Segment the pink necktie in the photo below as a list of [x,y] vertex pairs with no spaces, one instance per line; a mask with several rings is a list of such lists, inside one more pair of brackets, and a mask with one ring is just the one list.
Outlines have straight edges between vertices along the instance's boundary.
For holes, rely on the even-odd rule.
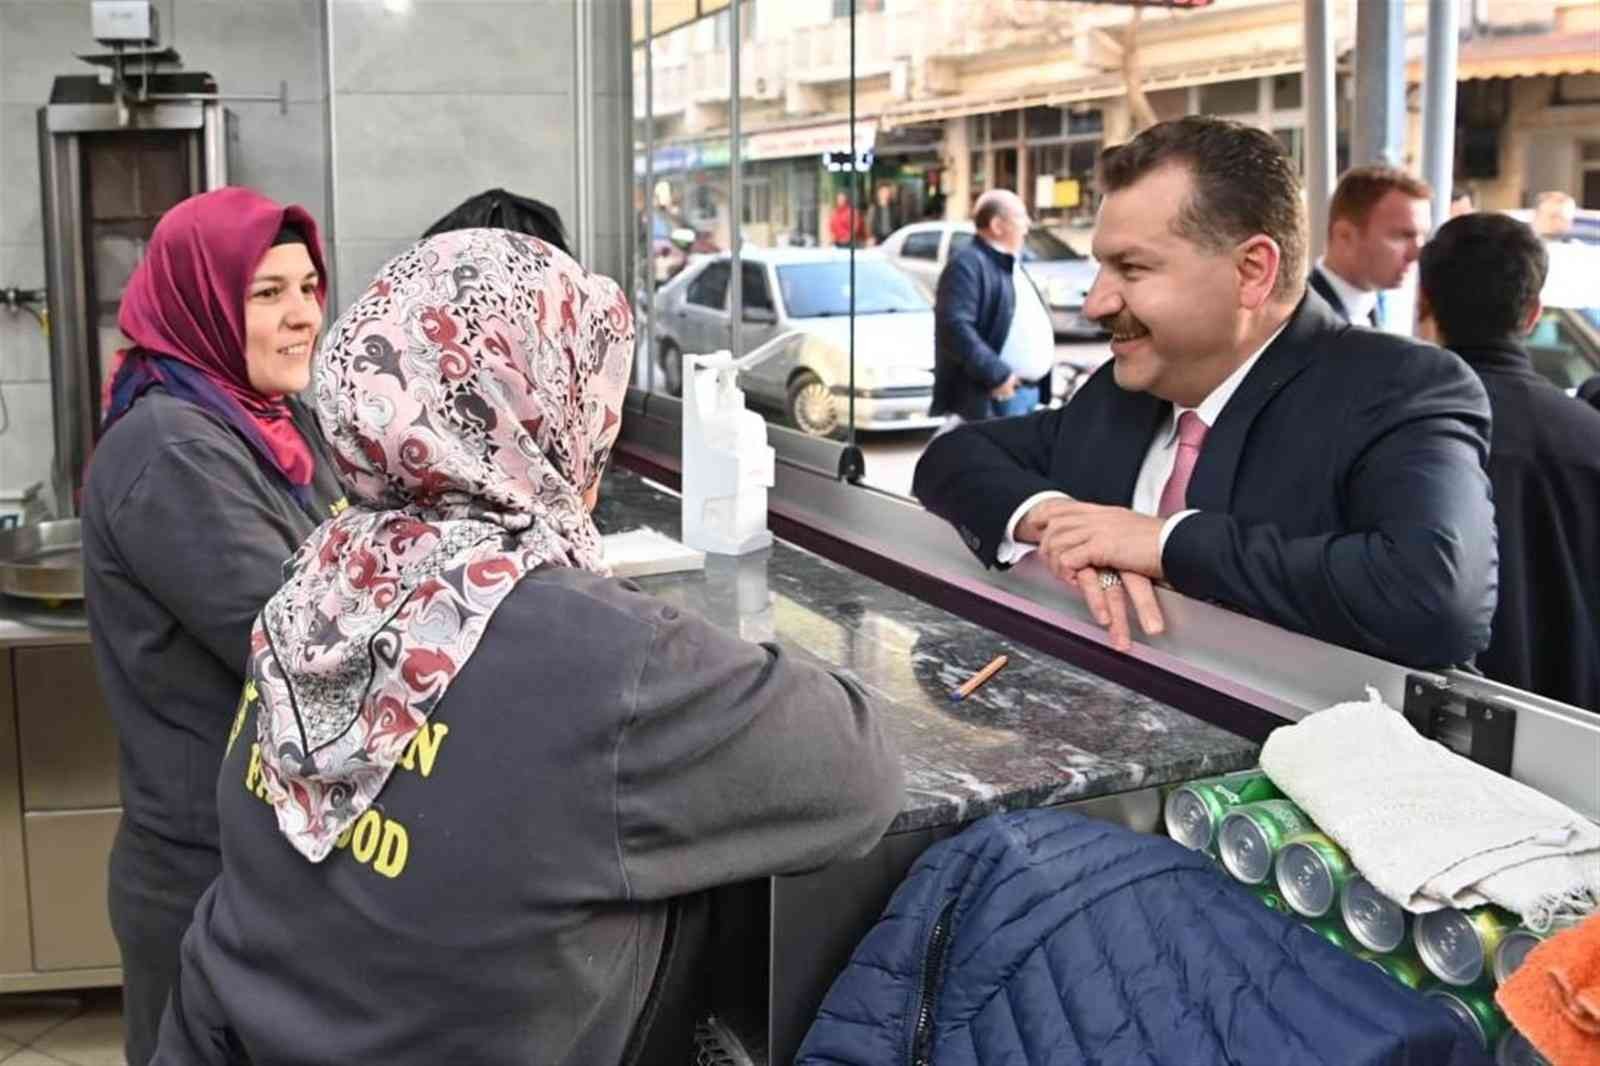
[[1188,486],[1199,456],[1201,446],[1209,429],[1195,411],[1185,411],[1179,417],[1177,426],[1178,444],[1173,468],[1161,494],[1157,516],[1165,518],[1185,508]]

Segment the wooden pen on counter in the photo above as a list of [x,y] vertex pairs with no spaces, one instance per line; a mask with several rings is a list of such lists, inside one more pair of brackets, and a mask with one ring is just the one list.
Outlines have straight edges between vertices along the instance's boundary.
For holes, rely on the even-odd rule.
[[950,700],[959,702],[969,696],[979,688],[993,678],[1009,662],[1009,656],[1002,654],[996,657],[950,694]]

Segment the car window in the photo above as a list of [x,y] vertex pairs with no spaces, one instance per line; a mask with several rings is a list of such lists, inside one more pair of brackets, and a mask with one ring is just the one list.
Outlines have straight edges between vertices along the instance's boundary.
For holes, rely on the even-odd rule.
[[767,278],[767,271],[765,265],[745,262],[741,264],[742,296],[745,308],[773,309]]
[[974,240],[974,233],[963,231],[955,231],[951,233],[948,254],[951,257]]
[[686,302],[715,310],[724,310],[726,291],[731,273],[729,264],[724,260],[709,264],[691,284],[686,295]]
[[926,230],[908,234],[904,239],[900,253],[902,257],[930,260],[937,260],[940,235],[939,230]]
[[1025,239],[1022,257],[1025,262],[1040,261],[1074,261],[1086,258],[1053,234],[1043,229],[1035,228],[1030,230]]
[[1562,389],[1576,388],[1600,369],[1600,351],[1595,351],[1590,341],[1556,309],[1547,309],[1527,339],[1526,346],[1534,369]]
[[[794,318],[844,316],[849,313],[850,277],[848,260],[833,261],[778,266],[778,282],[788,316]],[[858,260],[856,264],[857,301],[856,312],[862,314],[926,311],[931,309],[927,299],[905,274],[882,260]]]

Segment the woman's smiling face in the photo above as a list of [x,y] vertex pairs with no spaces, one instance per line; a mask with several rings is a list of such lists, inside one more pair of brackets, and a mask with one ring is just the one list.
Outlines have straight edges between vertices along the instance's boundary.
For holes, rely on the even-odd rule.
[[324,313],[318,298],[319,277],[306,246],[298,242],[277,245],[269,249],[257,266],[245,298],[245,361],[251,387],[264,395],[279,396],[299,393],[309,385],[311,361]]

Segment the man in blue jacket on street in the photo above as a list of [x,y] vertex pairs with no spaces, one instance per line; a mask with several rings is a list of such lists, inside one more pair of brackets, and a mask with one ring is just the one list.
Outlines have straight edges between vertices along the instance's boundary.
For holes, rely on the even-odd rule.
[[976,238],[951,257],[939,280],[936,298],[936,360],[932,415],[950,415],[949,424],[1030,413],[1040,403],[1040,380],[1047,380],[1054,361],[1054,337],[1047,310],[1018,263],[1031,224],[1022,200],[1009,190],[992,190],[979,197],[974,214]]

